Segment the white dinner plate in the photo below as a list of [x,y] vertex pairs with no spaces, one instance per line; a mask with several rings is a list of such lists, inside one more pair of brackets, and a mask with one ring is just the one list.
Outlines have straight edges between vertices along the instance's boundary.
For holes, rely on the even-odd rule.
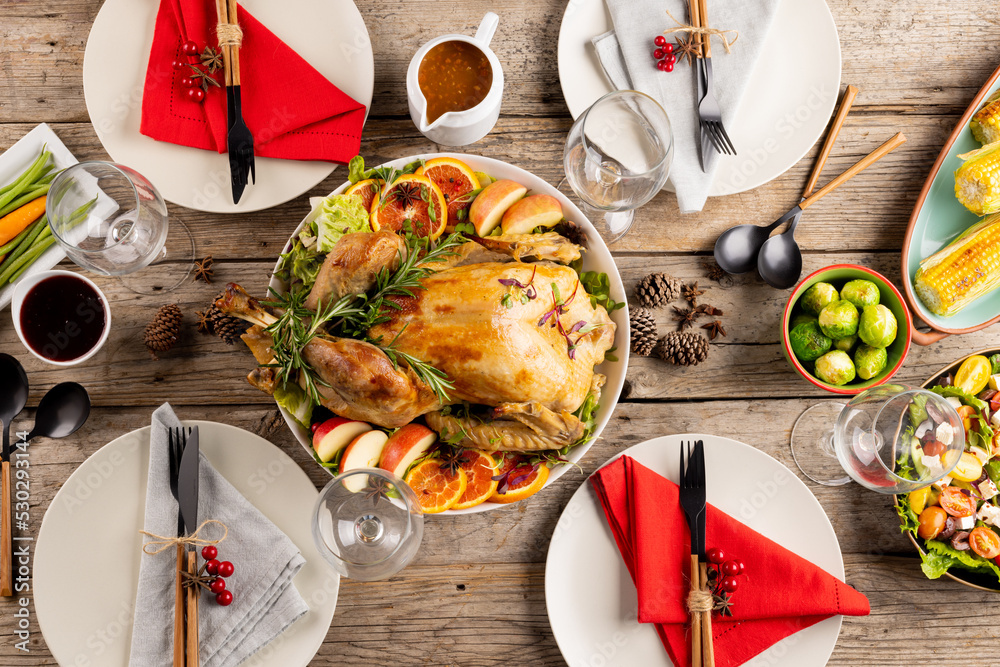
[[[570,462],[557,465],[552,468],[545,487],[552,484],[583,457],[606,426],[617,403],[624,384],[630,346],[629,308],[622,280],[611,253],[597,231],[579,208],[563,194],[543,179],[521,168],[499,160],[480,156],[454,153],[437,153],[408,156],[379,165],[401,169],[412,161],[442,157],[452,157],[467,163],[473,170],[481,171],[497,179],[510,179],[527,187],[529,192],[553,196],[560,202],[566,219],[579,225],[587,236],[588,250],[583,256],[582,270],[603,272],[609,276],[610,297],[626,305],[610,315],[617,327],[615,338],[615,355],[619,361],[606,361],[596,367],[596,371],[607,376],[596,417],[595,429],[589,441],[572,449],[566,458]],[[311,434],[295,422],[291,415],[279,406],[286,423],[297,439],[306,450],[312,453]],[[442,515],[475,513],[511,506],[507,504],[486,502],[468,509],[446,510]],[[294,231],[282,252],[289,252],[291,242],[306,224],[312,221],[319,213],[315,206]],[[273,274],[280,265],[280,257],[273,268],[269,287],[281,293],[287,291],[287,285]],[[351,183],[345,182],[330,194],[338,194],[344,191]]]
[[[122,436],[95,452],[71,475],[53,499],[42,521],[34,554],[34,603],[39,625],[47,645],[57,662],[65,667],[84,665],[91,667],[122,667],[128,664],[140,559],[144,538],[139,532],[143,527],[150,427],[145,427]],[[314,545],[311,533],[311,511],[319,492],[294,461],[266,439],[232,426],[207,421],[186,421],[184,425],[200,427],[202,453],[231,484],[292,540],[307,561],[292,581],[310,608],[308,613],[243,665],[279,667],[304,667],[310,663],[330,629],[339,590],[339,577],[324,561]]]
[[[11,183],[38,157],[44,145],[52,154],[51,160],[58,171],[79,162],[46,123],[42,123],[35,127],[0,155],[0,185]],[[15,283],[0,288],[0,309],[5,308],[11,301],[17,283],[24,278],[52,268],[65,257],[65,250],[56,242],[36,259]]]
[[[710,196],[722,196],[750,190],[776,178],[800,160],[823,134],[838,97],[841,73],[841,56],[837,28],[825,0],[782,0],[741,103],[727,129],[739,153],[736,157],[722,157],[710,192]],[[562,21],[558,44],[558,67],[562,91],[572,116],[576,118],[602,95],[612,91],[590,39],[613,28],[604,0],[569,0]],[[716,68],[725,67],[725,55],[721,48],[714,60]],[[662,20],[664,29],[669,27],[670,19],[664,13]]]
[[[602,665],[606,667],[668,667],[672,664],[652,624],[638,624],[636,590],[620,555],[602,509],[589,481],[575,492],[556,525],[547,556],[545,576],[546,605],[551,627],[564,658],[571,667]],[[843,561],[837,537],[821,505],[801,480],[784,465],[751,446],[725,438],[697,433],[656,438],[628,448],[615,457],[627,454],[646,467],[674,481],[678,480],[679,442],[702,439],[705,444],[707,476],[707,500],[717,508],[840,579],[844,579]],[[836,615],[788,637],[745,664],[757,667],[819,667],[825,665],[835,646],[843,618]]]
[[[228,155],[154,140],[139,133],[142,95],[159,0],[106,0],[95,20],[86,45],[83,69],[84,92],[89,115],[102,145],[114,161],[130,166],[149,179],[167,201],[197,210],[222,213],[254,211],[273,207],[299,196],[326,178],[336,166],[331,162],[287,160],[256,157],[257,182],[248,186],[239,206],[232,203]],[[374,79],[374,61],[367,28],[353,0],[244,0],[241,5],[347,95],[370,109]]]

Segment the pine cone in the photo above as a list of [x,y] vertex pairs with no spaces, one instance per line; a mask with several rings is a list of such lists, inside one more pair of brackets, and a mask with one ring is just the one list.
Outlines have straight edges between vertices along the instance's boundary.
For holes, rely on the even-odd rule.
[[671,332],[658,341],[653,351],[653,355],[677,365],[687,366],[696,365],[707,358],[709,350],[709,341],[701,335],[689,332]]
[[664,273],[652,273],[640,280],[636,288],[636,295],[641,305],[648,308],[663,306],[679,298],[683,285],[679,280]]
[[170,304],[160,308],[152,320],[145,328],[143,339],[144,344],[154,360],[158,360],[156,352],[165,352],[172,348],[178,339],[182,320],[182,312],[176,304]]
[[205,313],[206,318],[211,331],[221,338],[226,344],[231,345],[235,344],[243,333],[249,328],[247,324],[237,318],[226,315],[216,307],[215,302],[225,296],[225,292],[222,292],[213,300]]
[[655,321],[651,312],[645,308],[640,307],[630,311],[630,327],[632,351],[641,356],[649,356],[657,342],[658,333]]

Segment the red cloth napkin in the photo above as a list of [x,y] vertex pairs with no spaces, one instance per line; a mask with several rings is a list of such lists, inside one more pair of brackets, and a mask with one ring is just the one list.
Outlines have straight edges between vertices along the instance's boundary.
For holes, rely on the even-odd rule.
[[[240,51],[242,111],[244,119],[255,139],[255,155],[265,157],[345,163],[358,153],[366,108],[342,92],[241,7],[237,15],[244,34]],[[156,22],[143,95],[140,133],[158,140],[224,153],[227,149],[227,111],[223,72],[219,70],[215,76],[223,87],[211,87],[202,103],[191,101],[179,80],[192,72],[187,68],[173,69],[173,61],[189,62],[181,53],[181,45],[190,38],[202,49],[207,45],[216,48],[215,26],[217,18],[214,0],[161,0]]]
[[[716,667],[739,666],[780,640],[833,615],[868,615],[870,608],[866,597],[830,574],[756,532],[708,504],[706,547],[722,549],[728,557],[741,559],[747,567],[732,598],[732,617],[712,616]],[[679,501],[678,486],[646,468],[625,455],[599,471],[591,478],[622,556],[638,591],[639,621],[657,623],[657,631],[673,663],[682,667],[689,664],[689,639],[685,630],[688,617],[684,604],[689,588],[687,581],[690,553],[690,535]]]

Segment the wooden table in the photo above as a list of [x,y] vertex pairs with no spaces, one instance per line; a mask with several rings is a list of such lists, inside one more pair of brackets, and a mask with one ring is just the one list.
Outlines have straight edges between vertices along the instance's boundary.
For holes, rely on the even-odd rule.
[[[736,223],[771,221],[798,199],[818,148],[782,177],[749,192],[710,201],[702,214],[679,216],[674,196],[663,193],[638,212],[634,230],[613,248],[628,290],[647,272],[664,271],[708,289],[702,300],[723,309],[728,336],[714,343],[708,361],[688,370],[645,358],[633,358],[622,400],[603,436],[576,470],[533,499],[507,509],[470,516],[428,519],[421,551],[411,566],[388,582],[343,582],[336,617],[314,665],[565,665],[551,634],[544,603],[544,562],[550,535],[563,506],[588,473],[616,452],[656,435],[704,431],[749,442],[793,468],[788,435],[798,413],[825,396],[797,377],[781,356],[778,319],[787,295],[748,277],[724,287],[706,279],[702,266],[719,232]],[[142,297],[123,291],[114,280],[97,279],[113,303],[115,327],[105,348],[82,367],[60,371],[34,360],[17,341],[8,314],[0,316],[0,349],[20,357],[32,378],[31,406],[57,381],[78,380],[90,390],[95,408],[86,427],[67,441],[39,441],[31,446],[31,535],[36,535],[43,513],[61,484],[85,459],[113,438],[148,423],[153,408],[169,400],[184,418],[218,420],[261,434],[288,452],[320,487],[327,479],[284,426],[272,402],[243,379],[253,363],[247,351],[196,332],[193,320],[226,281],[236,280],[260,295],[276,253],[307,210],[307,196],[327,194],[345,178],[340,169],[309,193],[273,210],[238,216],[212,215],[170,206],[170,215],[185,222],[197,237],[198,254],[215,256],[217,285],[191,282],[168,296]],[[908,216],[928,169],[959,116],[1000,58],[994,1],[869,3],[858,0],[829,0],[841,36],[844,82],[862,91],[826,168],[826,181],[900,129],[910,141],[809,211],[798,233],[806,272],[841,261],[868,265],[899,281],[899,252]],[[870,597],[872,615],[846,619],[831,664],[885,666],[995,664],[1000,597],[948,582],[926,580],[907,540],[901,535],[888,499],[854,486],[832,489],[811,485],[836,528],[843,552],[848,582]],[[40,121],[49,122],[79,159],[106,159],[84,106],[81,78],[84,44],[100,3],[82,0],[0,0],[0,149],[5,149]],[[560,0],[508,0],[494,44],[508,80],[501,119],[490,135],[467,150],[520,165],[555,183],[560,179],[563,143],[571,121],[560,91],[556,65],[557,35],[565,3]],[[369,0],[360,3],[377,54],[375,95],[361,150],[370,163],[441,148],[420,137],[408,117],[403,77],[408,60],[421,43],[442,32],[472,32],[491,3],[480,0],[421,2]],[[898,380],[917,384],[956,357],[997,342],[996,327],[927,348],[913,347]],[[16,602],[0,601],[0,665],[55,665],[33,617],[28,653],[15,649]],[[186,314],[183,338],[174,350],[153,362],[141,344],[142,329],[159,306],[176,301]],[[656,313],[663,333],[672,326],[663,310]],[[30,408],[17,424],[30,424]]]

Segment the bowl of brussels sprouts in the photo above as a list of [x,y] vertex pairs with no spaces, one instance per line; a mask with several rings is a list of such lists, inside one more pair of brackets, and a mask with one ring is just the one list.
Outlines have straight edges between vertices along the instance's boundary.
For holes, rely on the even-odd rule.
[[903,363],[910,345],[911,316],[899,291],[881,274],[861,266],[842,264],[821,269],[808,276],[795,287],[784,310],[782,325],[782,349],[787,360],[802,377],[818,387],[837,394],[854,395],[890,379]]

